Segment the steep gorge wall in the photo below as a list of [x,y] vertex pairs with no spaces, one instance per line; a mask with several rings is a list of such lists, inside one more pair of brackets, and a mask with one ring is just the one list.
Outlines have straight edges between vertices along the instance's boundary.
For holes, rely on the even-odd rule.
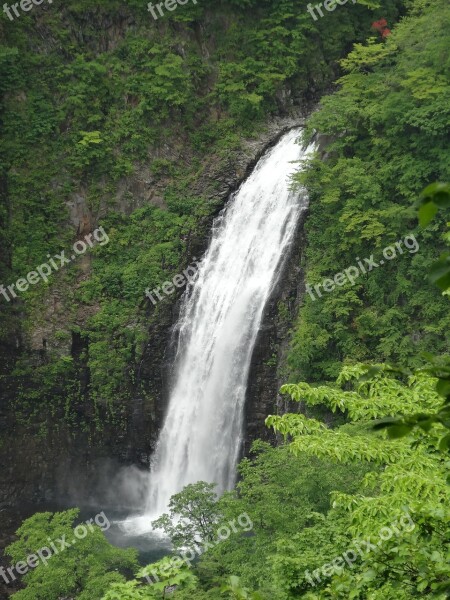
[[[149,328],[145,350],[140,361],[135,388],[130,391],[130,402],[123,407],[122,424],[106,421],[101,430],[95,432],[79,430],[64,421],[60,413],[50,417],[51,426],[41,435],[42,420],[37,416],[25,422],[18,418],[15,410],[20,394],[17,379],[9,376],[16,365],[25,363],[39,365],[52,362],[47,349],[31,349],[19,329],[10,346],[3,344],[0,348],[0,370],[2,377],[0,409],[0,461],[1,471],[0,490],[2,526],[0,540],[0,549],[8,544],[21,521],[38,510],[51,510],[71,505],[87,507],[134,510],[138,505],[139,497],[128,484],[129,467],[138,478],[139,474],[133,465],[146,472],[163,417],[167,398],[168,375],[171,363],[171,334],[179,309],[181,291],[177,297],[171,297]],[[283,322],[280,333],[277,318],[277,297],[292,295],[292,286],[296,287],[296,265],[297,254],[294,249],[293,257],[285,267],[286,277],[282,277],[267,312],[262,332],[270,331],[269,342],[263,332],[257,344],[247,407],[248,422],[246,440],[265,435],[264,418],[272,408],[278,385],[274,364],[265,361],[273,346],[273,335],[278,340],[287,332],[288,322]],[[206,171],[205,181],[196,185],[211,193],[211,182],[215,182],[213,194],[218,211],[254,166],[265,149],[277,141],[282,132],[302,122],[303,118],[297,114],[288,117],[273,119],[268,125],[265,133],[245,143],[242,152],[230,157],[228,167],[217,172],[215,164]],[[84,359],[89,342],[73,332],[68,350],[76,365],[76,372],[82,400],[76,410],[85,419],[92,411],[89,395],[89,370]],[[194,256],[200,257],[208,245],[212,215],[205,219],[192,238],[187,265]],[[7,560],[0,551],[0,563],[7,567]],[[4,587],[4,594],[13,592],[14,586]],[[52,339],[50,335],[47,343],[51,347]],[[62,320],[58,327],[66,326]]]

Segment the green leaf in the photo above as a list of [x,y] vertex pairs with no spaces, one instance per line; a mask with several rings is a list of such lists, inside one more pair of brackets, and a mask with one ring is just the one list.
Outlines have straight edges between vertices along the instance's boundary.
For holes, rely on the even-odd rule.
[[385,429],[401,422],[398,418],[390,417],[386,417],[373,425],[373,430],[376,430],[374,431]]
[[412,425],[407,424],[403,423],[399,423],[388,428],[388,436],[392,439],[396,439],[404,437],[410,433],[413,429]]
[[439,450],[443,451],[450,450],[450,433],[446,434],[441,440],[439,444]]
[[420,206],[418,213],[419,222],[422,227],[426,227],[432,220],[438,211],[438,206],[430,201]]
[[448,379],[440,378],[437,383],[436,386],[436,391],[442,396],[447,397],[450,393],[450,379]]
[[437,261],[430,267],[430,272],[429,277],[430,281],[436,284],[442,291],[446,291],[450,286],[450,255],[448,254],[442,257]]
[[442,208],[446,208],[450,207],[450,184],[446,183],[439,182],[435,182],[426,187],[421,194],[422,198],[426,199],[431,200],[438,206]]

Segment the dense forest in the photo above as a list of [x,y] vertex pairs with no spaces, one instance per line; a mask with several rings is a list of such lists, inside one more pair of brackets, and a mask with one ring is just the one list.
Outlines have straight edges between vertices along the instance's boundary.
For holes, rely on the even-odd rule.
[[[394,600],[450,598],[450,356],[450,182],[450,105],[449,4],[444,0],[359,0],[348,3],[325,1],[323,15],[312,19],[306,0],[201,0],[170,5],[156,20],[142,0],[77,0],[22,3],[0,15],[0,453],[0,516],[5,515],[0,538],[0,597],[22,600],[143,600],[160,598],[260,600],[323,599]],[[269,411],[251,402],[262,432],[246,442],[234,488],[218,495],[213,481],[194,481],[172,497],[166,512],[153,522],[171,544],[152,561],[131,543],[117,545],[108,535],[108,508],[94,500],[104,517],[83,526],[85,507],[78,499],[92,490],[95,459],[115,458],[112,468],[148,468],[166,408],[165,390],[170,364],[170,341],[183,290],[166,292],[157,303],[147,294],[186,271],[206,250],[213,221],[262,155],[286,130],[301,125],[303,145],[314,139],[315,150],[293,177],[292,190],[306,190],[310,206],[296,234],[293,257],[267,320],[275,322],[284,335],[269,347],[263,369],[278,386]],[[41,275],[32,285],[19,283],[31,271]],[[51,264],[72,246],[78,254]]]

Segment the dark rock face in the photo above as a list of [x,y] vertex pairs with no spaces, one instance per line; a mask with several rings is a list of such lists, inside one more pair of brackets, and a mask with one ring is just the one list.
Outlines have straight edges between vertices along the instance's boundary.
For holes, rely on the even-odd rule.
[[298,307],[305,290],[304,276],[300,264],[305,241],[303,227],[308,211],[304,211],[300,217],[296,235],[289,253],[280,266],[279,279],[266,307],[260,331],[257,339],[250,369],[245,412],[245,427],[243,455],[247,454],[253,441],[259,439],[276,443],[275,434],[265,426],[265,418],[271,414],[282,414],[292,409],[289,402],[279,392],[281,385],[286,382],[283,371],[291,327],[298,313]]

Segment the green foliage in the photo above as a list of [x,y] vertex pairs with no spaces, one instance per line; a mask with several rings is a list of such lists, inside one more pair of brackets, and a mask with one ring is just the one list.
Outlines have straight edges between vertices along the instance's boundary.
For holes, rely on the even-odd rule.
[[[310,167],[300,179],[306,184],[310,195],[310,213],[306,223],[307,245],[303,264],[305,281],[312,286],[372,255],[377,259],[383,249],[413,233],[421,246],[416,254],[401,256],[359,277],[354,285],[345,285],[315,300],[306,295],[295,327],[289,359],[292,379],[322,380],[336,377],[342,364],[348,361],[385,361],[415,365],[421,351],[447,352],[449,347],[449,314],[445,301],[435,288],[423,278],[423,273],[430,271],[443,245],[436,234],[443,227],[443,220],[438,218],[428,230],[417,229],[412,204],[427,182],[437,180],[447,181],[450,175],[447,134],[450,63],[447,56],[448,34],[444,21],[449,12],[448,2],[440,0],[436,3],[415,2],[412,13],[393,28],[392,33],[385,41],[370,40],[364,44],[358,43],[341,63],[347,73],[338,80],[339,90],[322,100],[321,109],[311,116],[305,137],[309,138],[315,130],[322,134],[321,154],[311,161]],[[422,214],[433,209],[434,203],[426,201],[422,206]]]
[[[402,437],[408,434],[415,426],[428,433],[435,424],[439,424],[449,430],[450,426],[450,357],[436,357],[427,353],[428,364],[415,372],[420,376],[423,372],[436,378],[436,395],[440,397],[442,405],[431,407],[439,410],[416,413],[400,419],[391,418],[385,419],[376,425],[375,429],[386,429],[390,438]],[[419,216],[422,226],[427,226],[440,208],[450,208],[450,185],[437,183],[429,185],[422,193],[420,201]],[[450,288],[450,252],[446,252],[433,264],[430,270],[430,279],[448,295]],[[450,433],[446,432],[439,445],[439,449],[443,451],[450,451]],[[391,368],[391,371],[400,370]],[[403,373],[407,372],[403,369]]]
[[138,580],[133,580],[123,583],[115,583],[111,585],[107,592],[102,598],[101,600],[149,600],[161,597],[154,589],[149,586],[143,586]]
[[[42,548],[49,548],[49,541],[53,541],[60,552],[52,554],[47,563],[39,562],[36,568],[30,570],[22,577],[26,587],[13,595],[16,600],[47,600],[54,598],[73,596],[80,600],[100,599],[112,583],[125,582],[125,576],[137,568],[137,552],[133,549],[121,549],[113,547],[107,540],[99,527],[92,525],[84,539],[76,539],[73,528],[79,513],[76,508],[60,513],[37,513],[25,521],[17,531],[18,539],[5,549],[15,563],[26,560],[29,555],[34,555]],[[71,546],[62,550],[59,540],[65,540]]]
[[429,224],[440,208],[450,208],[450,184],[438,183],[428,185],[421,195],[419,213],[419,222],[422,227],[425,227]]
[[[166,557],[159,561],[139,570],[137,574],[138,579],[149,578],[154,572],[158,573],[158,580],[150,583],[142,583],[142,581],[136,580],[129,581],[125,583],[116,583],[111,585],[107,593],[103,596],[101,600],[142,600],[161,599],[172,597],[174,590],[176,591],[176,597],[178,597],[180,591],[190,593],[196,586],[197,579],[185,565],[180,564],[176,566],[173,565],[173,559]],[[181,559],[177,559],[181,564]]]
[[[439,432],[424,437],[424,433],[409,431],[407,436],[390,440],[384,435],[370,433],[370,424],[380,415],[403,415],[419,409],[423,411],[439,403],[439,397],[435,390],[435,380],[423,374],[406,378],[401,374],[394,378],[391,370],[379,367],[370,379],[361,376],[370,369],[362,365],[345,368],[334,385],[314,388],[304,383],[284,386],[282,392],[290,394],[292,399],[310,405],[322,402],[347,414],[351,422],[334,430],[314,425],[298,428],[298,415],[285,415],[280,418],[269,417],[268,422],[278,431],[292,438],[290,449],[294,455],[310,455],[331,459],[340,464],[367,461],[382,468],[367,473],[357,494],[333,493],[333,505],[327,515],[302,531],[284,547],[280,544],[278,554],[275,558],[275,577],[288,593],[287,598],[299,596],[311,599],[342,598],[408,599],[420,595],[425,598],[445,598],[450,571],[445,558],[449,549],[448,526],[450,515],[447,507],[450,492],[446,482],[446,462],[438,452]],[[362,554],[362,560],[351,564],[351,568],[323,571],[333,560],[355,546],[355,540],[370,540],[376,549]],[[409,525],[394,535],[394,523],[402,523],[402,514]],[[313,590],[309,578],[316,568],[319,579],[314,579]],[[386,540],[381,532],[391,527],[391,534]],[[310,420],[302,416],[307,425]]]
[[165,557],[159,561],[141,569],[136,575],[142,578],[151,576],[156,572],[158,580],[151,584],[154,590],[161,593],[163,598],[167,589],[174,587],[178,590],[191,590],[196,587],[197,579],[190,570],[180,557],[171,558]]
[[250,592],[248,589],[241,586],[239,577],[233,576],[229,576],[227,583],[222,585],[221,590],[222,594],[227,593],[229,598],[236,600],[262,600],[262,596],[258,593]]
[[[419,204],[419,222],[424,228],[428,225],[439,210],[445,208],[450,208],[450,184],[440,183],[435,183],[428,186],[422,192]],[[450,285],[450,252],[447,251],[440,256],[439,260],[432,264],[430,271],[430,280],[434,283],[444,292],[448,292]],[[450,232],[447,232],[445,239],[450,244]]]
[[[165,531],[171,536],[175,546],[192,547],[195,543],[204,545],[192,573],[178,557],[167,557],[140,570],[136,575],[141,581],[136,580],[126,586],[121,584],[112,585],[104,600],[111,600],[123,594],[131,599],[161,597],[158,593],[172,594],[181,600],[194,597],[203,600],[225,598],[281,600],[285,597],[280,587],[273,579],[273,557],[281,540],[292,538],[331,508],[330,492],[337,489],[342,493],[351,493],[357,490],[356,484],[368,469],[364,465],[340,466],[314,458],[291,456],[287,446],[272,448],[264,442],[255,442],[251,458],[243,460],[239,468],[241,477],[235,492],[227,493],[217,502],[213,486],[201,482],[188,486],[179,494],[174,495],[171,500],[171,514],[163,517]],[[225,523],[229,525],[231,535],[217,543],[216,529]],[[142,578],[155,582],[148,586]]]
[[310,524],[314,514],[327,512],[330,507],[330,493],[334,490],[349,493],[357,491],[355,485],[367,470],[364,465],[337,466],[313,457],[300,456],[292,457],[287,446],[272,448],[266,443],[255,441],[250,458],[243,460],[239,466],[240,477],[235,492],[224,495],[219,501],[224,523],[239,522],[239,515],[248,514],[253,525],[251,531],[233,534],[205,552],[196,567],[201,589],[210,590],[212,598],[219,598],[221,586],[228,583],[223,579],[233,575],[240,576],[239,588],[258,591],[265,600],[281,600],[285,597],[273,577],[273,558],[281,541],[291,538]]
[[152,523],[153,527],[161,529],[168,535],[176,548],[191,547],[195,544],[213,540],[215,536],[215,530],[221,516],[214,485],[202,481],[187,486],[180,492],[172,496],[169,503],[169,513],[164,514]]

